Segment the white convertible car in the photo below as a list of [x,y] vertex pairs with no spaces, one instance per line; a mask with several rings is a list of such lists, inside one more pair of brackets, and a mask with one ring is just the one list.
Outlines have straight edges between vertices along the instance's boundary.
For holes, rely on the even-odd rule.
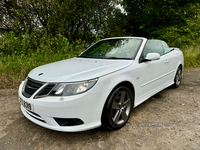
[[27,78],[21,84],[19,88],[19,100],[21,104],[22,113],[31,121],[39,125],[53,130],[71,132],[88,130],[102,125],[113,130],[118,129],[124,126],[128,120],[130,116],[132,108],[137,106],[155,94],[170,86],[177,88],[181,82],[184,60],[182,51],[177,48],[169,48],[167,44],[161,40],[149,40],[145,38],[137,37],[118,37],[116,38],[109,38],[101,40],[89,48],[77,57],[56,62],[38,67],[34,69],[29,73]]

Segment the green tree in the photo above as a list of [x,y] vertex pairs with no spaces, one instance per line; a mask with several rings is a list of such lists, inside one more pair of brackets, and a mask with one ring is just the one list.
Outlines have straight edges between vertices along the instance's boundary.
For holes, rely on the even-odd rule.
[[152,32],[151,33],[150,37],[156,37],[160,39],[162,39],[166,41],[172,46],[176,46],[181,47],[187,45],[199,45],[200,35],[200,4],[190,4],[191,13],[193,10],[192,16],[184,18],[185,23],[183,24],[178,24],[170,26],[165,28],[161,28],[156,30]]
[[[90,41],[94,39],[96,35],[100,37],[108,36],[116,31],[113,31],[116,29],[112,24],[116,23],[116,17],[114,17],[117,10],[115,6],[118,2],[118,0],[86,0],[82,1],[78,0],[18,0],[1,0],[0,5],[0,14],[1,16],[0,21],[0,26],[12,30],[15,34],[24,33],[27,29],[30,33],[36,31],[44,32],[48,35],[52,35],[54,36],[58,34],[64,35],[71,43],[77,39],[81,39],[86,41]],[[108,31],[108,27],[112,27],[112,31]]]
[[191,4],[197,3],[199,1],[191,0],[166,0],[162,1],[158,0],[142,0],[144,1],[138,0],[123,0],[122,4],[124,7],[127,13],[127,17],[126,18],[127,22],[128,22],[126,27],[127,29],[127,33],[131,35],[140,36],[144,36],[149,37],[153,31],[175,25],[178,25],[185,24],[185,18],[189,18],[194,16],[195,14],[194,10],[190,9]]

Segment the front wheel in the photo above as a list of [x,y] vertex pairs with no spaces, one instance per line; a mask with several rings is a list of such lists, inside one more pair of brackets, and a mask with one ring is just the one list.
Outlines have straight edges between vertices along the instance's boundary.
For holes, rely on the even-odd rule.
[[102,116],[102,125],[110,129],[116,130],[124,126],[128,120],[130,116],[132,107],[133,107],[133,97],[131,92],[128,88],[124,86],[120,86],[113,91],[109,97],[104,107],[103,113]]
[[179,66],[176,73],[174,80],[173,88],[174,86],[174,88],[178,88],[180,86],[182,77],[182,68],[183,67]]

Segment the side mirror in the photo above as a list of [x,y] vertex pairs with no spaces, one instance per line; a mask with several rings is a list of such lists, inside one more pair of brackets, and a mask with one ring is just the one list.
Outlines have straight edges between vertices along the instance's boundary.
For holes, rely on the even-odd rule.
[[148,61],[152,61],[161,59],[160,58],[160,54],[158,53],[148,53],[146,57],[143,61],[143,62]]

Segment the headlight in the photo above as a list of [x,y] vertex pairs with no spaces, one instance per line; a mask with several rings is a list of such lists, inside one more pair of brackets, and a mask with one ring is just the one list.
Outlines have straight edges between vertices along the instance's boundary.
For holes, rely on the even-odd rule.
[[99,79],[91,79],[93,80],[84,81],[84,82],[68,83],[60,83],[56,85],[49,95],[52,96],[69,96],[79,94],[87,91],[93,87],[97,81]]

